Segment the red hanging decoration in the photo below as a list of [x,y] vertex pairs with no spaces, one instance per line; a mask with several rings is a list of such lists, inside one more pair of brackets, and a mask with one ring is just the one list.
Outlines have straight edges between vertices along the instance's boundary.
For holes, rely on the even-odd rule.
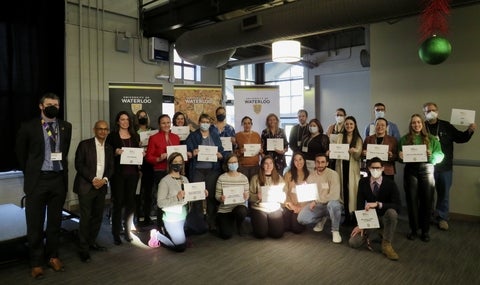
[[434,35],[441,35],[445,36],[448,32],[448,17],[450,14],[450,0],[422,0],[422,5],[424,9],[421,15],[420,38],[420,42],[422,42],[428,38],[432,37]]

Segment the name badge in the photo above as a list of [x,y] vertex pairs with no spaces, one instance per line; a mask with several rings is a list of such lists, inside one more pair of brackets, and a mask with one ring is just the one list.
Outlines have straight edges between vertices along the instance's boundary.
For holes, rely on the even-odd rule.
[[308,152],[308,147],[307,146],[303,146],[302,148],[302,152]]
[[297,141],[297,146],[301,146],[301,141]]
[[51,153],[51,161],[61,161],[62,159],[62,153],[60,152],[56,153]]

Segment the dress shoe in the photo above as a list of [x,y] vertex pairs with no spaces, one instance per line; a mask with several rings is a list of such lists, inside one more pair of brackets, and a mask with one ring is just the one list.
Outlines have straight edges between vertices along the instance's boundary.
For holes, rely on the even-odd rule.
[[429,242],[430,240],[430,238],[429,233],[422,233],[421,237],[420,239],[424,242]]
[[417,233],[413,232],[412,232],[408,234],[407,233],[407,238],[410,240],[415,240],[417,237]]
[[44,278],[44,275],[43,268],[39,266],[40,267],[33,267],[31,271],[31,275],[34,279],[39,280]]
[[96,251],[107,251],[107,248],[96,243],[95,243],[89,246],[90,251],[91,250]]
[[121,245],[122,243],[121,238],[120,240],[120,236],[116,235],[113,236],[114,240],[114,244],[117,245]]
[[65,271],[63,263],[61,262],[59,258],[50,258],[49,263],[48,261],[48,266],[52,268],[55,272]]
[[84,263],[89,263],[91,262],[91,258],[88,252],[81,252],[79,253],[81,261]]

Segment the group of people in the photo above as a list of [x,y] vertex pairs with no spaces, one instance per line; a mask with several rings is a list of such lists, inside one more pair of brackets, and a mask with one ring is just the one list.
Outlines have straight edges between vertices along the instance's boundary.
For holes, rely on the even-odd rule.
[[[310,225],[319,233],[330,219],[333,243],[341,243],[340,224],[354,226],[348,242],[353,248],[369,242],[369,231],[356,227],[354,211],[375,209],[383,225],[382,251],[389,259],[398,260],[398,255],[391,246],[401,205],[399,192],[394,181],[395,162],[404,160],[403,145],[426,145],[427,162],[405,162],[404,183],[410,228],[409,239],[419,238],[425,242],[429,241],[429,230],[435,188],[437,192],[435,216],[441,229],[448,230],[449,192],[452,182],[453,143],[468,142],[476,128],[475,122],[462,132],[447,122],[438,119],[438,108],[434,102],[423,105],[424,117],[418,114],[411,115],[408,133],[401,137],[396,125],[385,118],[385,104],[377,103],[374,107],[376,120],[366,127],[363,141],[355,118],[347,115],[343,108],[336,109],[335,122],[325,132],[318,118],[309,120],[307,110],[298,110],[299,124],[293,127],[288,140],[276,114],[267,115],[264,129],[260,134],[252,130],[253,121],[248,115],[241,119],[243,130],[237,133],[226,121],[226,108],[217,107],[214,120],[207,114],[200,114],[198,121],[198,128],[182,138],[171,130],[172,126],[188,126],[186,115],[179,111],[171,118],[165,114],[158,117],[158,132],[141,141],[141,133],[152,130],[148,113],[141,109],[134,115],[122,110],[115,118],[114,129],[110,132],[108,123],[100,119],[93,127],[94,137],[80,142],[76,150],[74,192],[78,194],[80,207],[79,252],[82,262],[91,262],[90,251],[105,251],[105,247],[97,244],[96,239],[102,222],[108,183],[111,187],[112,209],[112,232],[114,245],[122,245],[121,232],[126,242],[132,241],[131,228],[135,211],[148,225],[153,208],[157,210],[157,228],[151,231],[149,245],[153,247],[163,246],[182,252],[187,246],[187,235],[214,231],[220,238],[228,239],[236,232],[241,235],[246,234],[246,218],[250,218],[253,235],[259,238],[271,237],[280,239],[286,231],[301,233]],[[68,184],[68,154],[71,136],[71,124],[58,118],[60,100],[55,94],[49,93],[40,99],[40,117],[22,125],[17,136],[17,156],[25,178],[27,233],[30,251],[33,278],[42,278],[44,257],[55,271],[63,271],[64,267],[58,256],[58,248],[62,208],[65,201]],[[367,161],[368,177],[361,177],[361,161],[365,158],[369,144],[388,145],[388,159],[373,157]],[[143,161],[140,165],[124,164],[121,158],[125,148],[143,148]],[[331,144],[348,144],[348,159],[332,159],[329,154]],[[316,185],[316,198],[300,200],[296,190],[307,184]],[[193,183],[200,183],[199,199],[187,199],[186,186],[193,187]],[[167,154],[169,146],[185,145],[187,153],[175,152]],[[45,210],[48,206],[45,249],[43,243]],[[286,157],[289,147],[294,151],[288,169]],[[216,153],[205,154],[204,147],[215,147]],[[140,179],[141,196],[136,198],[136,190]]]

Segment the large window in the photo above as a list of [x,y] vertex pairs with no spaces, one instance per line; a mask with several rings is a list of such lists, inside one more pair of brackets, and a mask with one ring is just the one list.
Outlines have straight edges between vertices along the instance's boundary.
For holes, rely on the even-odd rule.
[[200,73],[201,68],[193,64],[183,60],[178,54],[176,50],[174,50],[174,75],[176,79],[192,81],[201,81],[201,71]]
[[233,104],[234,100],[234,86],[245,85],[254,85],[255,79],[255,69],[253,63],[248,65],[244,65],[236,66],[232,68],[225,71],[225,82],[224,86],[226,103],[227,123],[230,124],[239,130],[240,126],[235,126],[235,122],[234,117],[235,117]]

